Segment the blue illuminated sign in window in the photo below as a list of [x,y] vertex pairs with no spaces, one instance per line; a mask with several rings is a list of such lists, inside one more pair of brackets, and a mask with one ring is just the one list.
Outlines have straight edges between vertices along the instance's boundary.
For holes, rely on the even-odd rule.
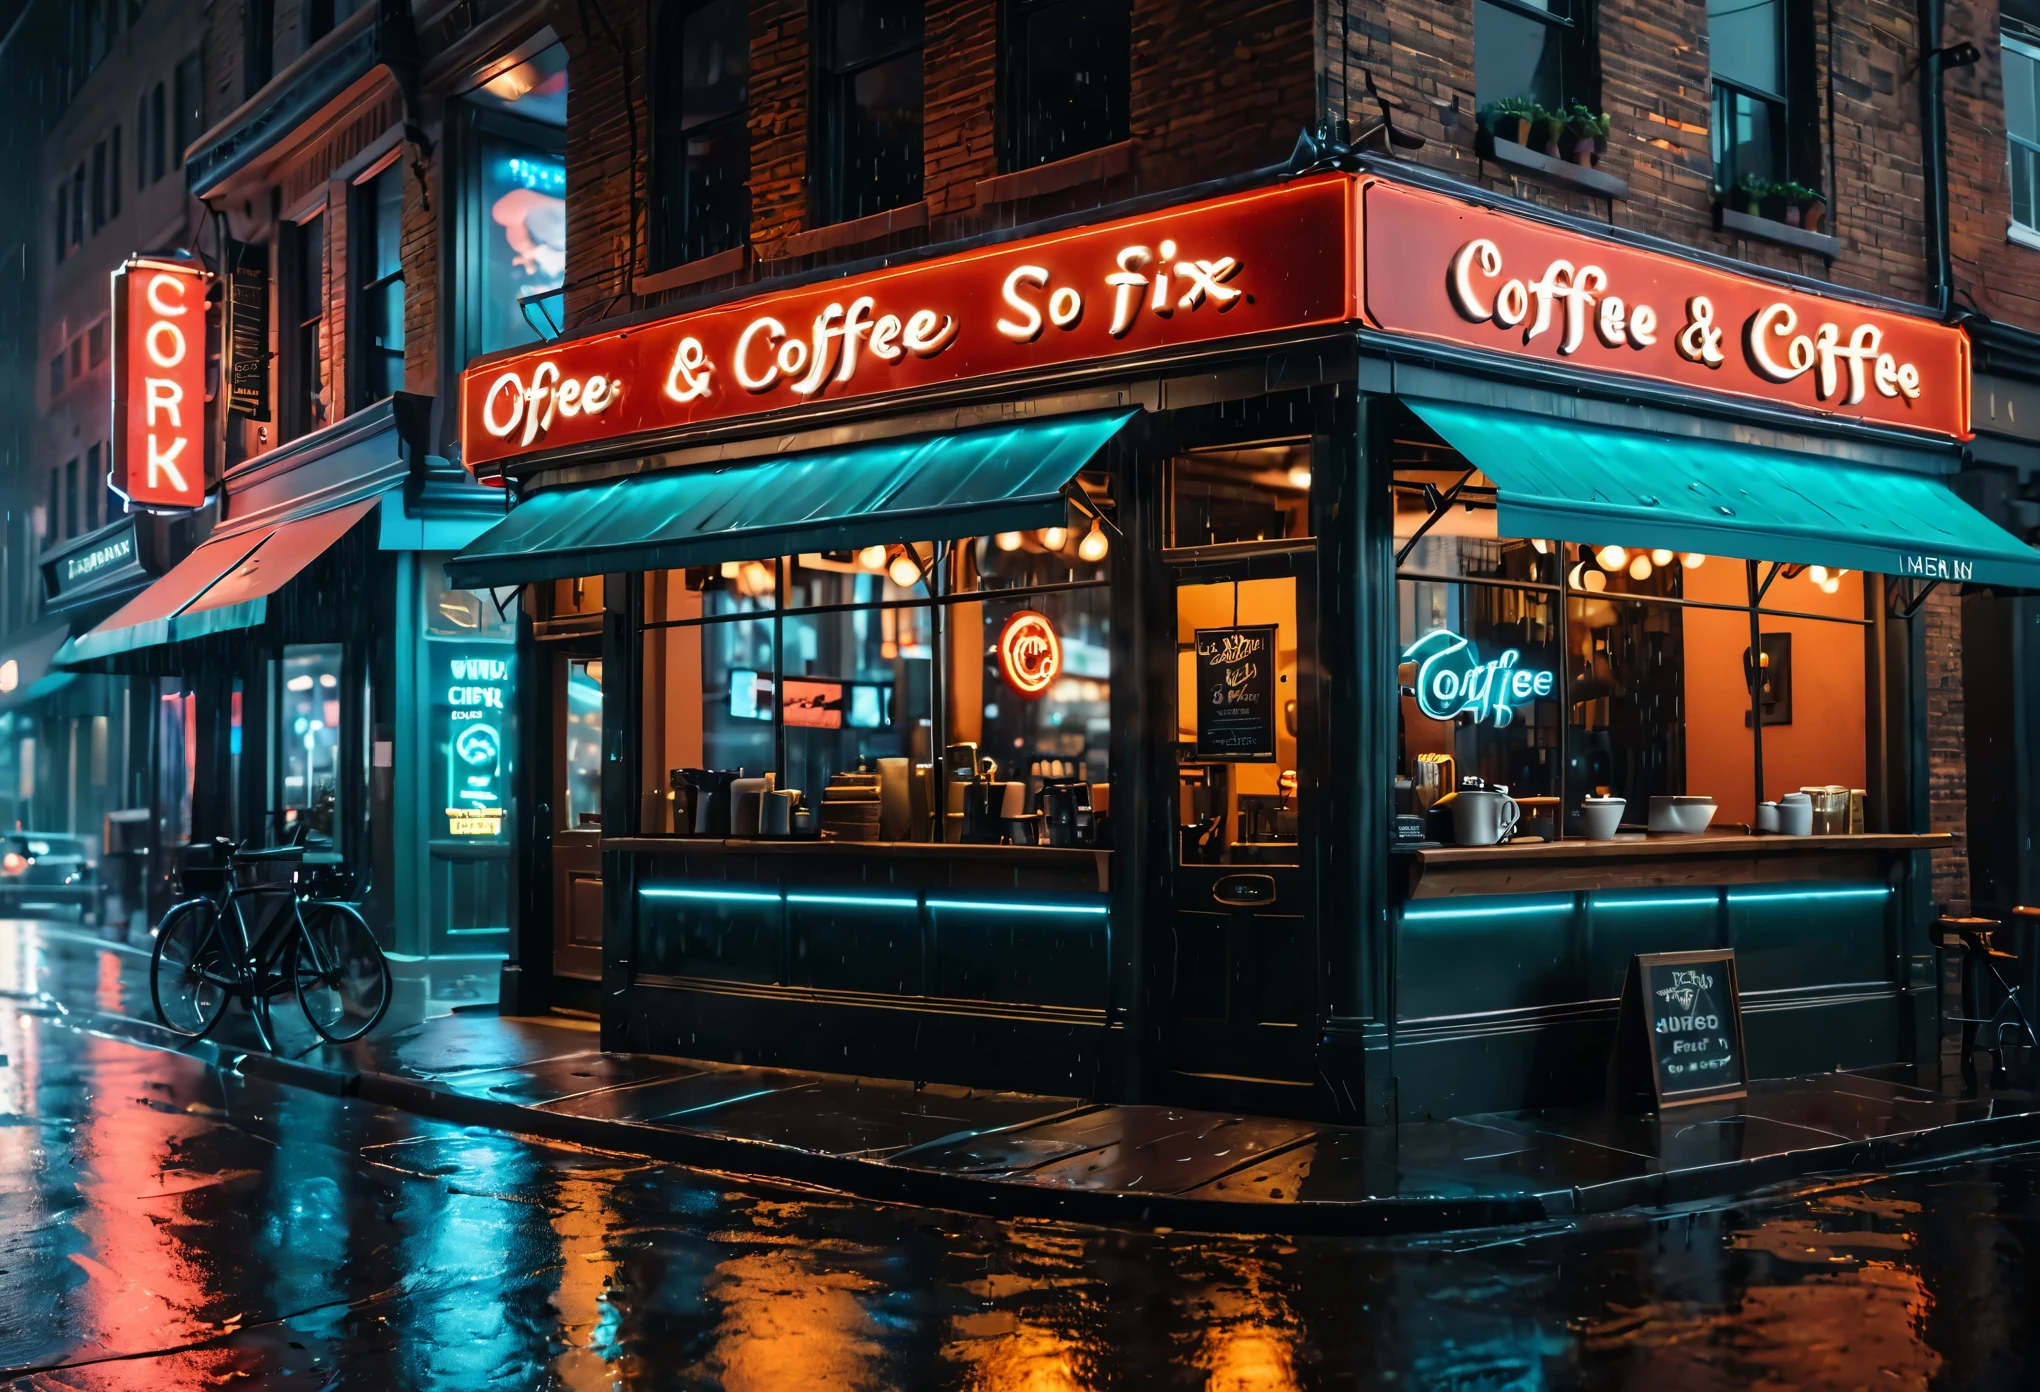
[[1448,721],[1466,713],[1475,723],[1491,717],[1497,728],[1510,724],[1516,706],[1554,694],[1555,674],[1519,667],[1520,652],[1512,648],[1483,663],[1471,641],[1449,630],[1437,629],[1424,634],[1402,652],[1401,662],[1416,664],[1414,692],[1420,712],[1431,720]]

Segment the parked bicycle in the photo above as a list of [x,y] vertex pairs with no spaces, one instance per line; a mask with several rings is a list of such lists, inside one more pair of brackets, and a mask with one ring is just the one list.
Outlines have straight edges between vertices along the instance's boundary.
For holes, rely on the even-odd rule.
[[[209,891],[174,905],[158,924],[150,971],[151,996],[159,1018],[170,1030],[196,1040],[213,1030],[230,999],[241,999],[251,1014],[264,1047],[274,1049],[270,1000],[293,992],[309,1024],[323,1039],[340,1044],[360,1037],[378,1024],[393,993],[387,960],[359,912],[342,898],[348,891],[347,875],[333,867],[301,865],[306,851],[301,827],[294,843],[256,850],[225,836],[192,848],[185,888],[209,881]],[[282,864],[295,866],[289,879],[242,885],[241,871]],[[247,906],[256,909],[260,933],[251,939]]]

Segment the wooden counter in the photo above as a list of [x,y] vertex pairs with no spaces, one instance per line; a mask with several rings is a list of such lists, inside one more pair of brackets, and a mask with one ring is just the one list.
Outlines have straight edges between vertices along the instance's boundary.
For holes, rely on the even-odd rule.
[[1749,884],[1818,879],[1885,880],[1894,857],[1951,846],[1953,837],[1947,833],[1792,836],[1713,832],[1696,835],[1623,834],[1611,841],[1566,840],[1481,847],[1439,847],[1397,851],[1393,858],[1403,870],[1403,897],[1417,899],[1460,895],[1571,892],[1590,890]]
[[1041,847],[944,843],[825,840],[809,838],[749,839],[669,836],[603,838],[602,850],[694,859],[719,858],[777,863],[804,861],[813,867],[812,876],[795,874],[793,879],[941,882],[1022,888],[1032,886],[1109,890],[1111,851],[1085,847]]

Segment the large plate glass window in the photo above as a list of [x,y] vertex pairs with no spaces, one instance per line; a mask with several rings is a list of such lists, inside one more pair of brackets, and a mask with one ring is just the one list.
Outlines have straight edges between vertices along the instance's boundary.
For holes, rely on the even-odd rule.
[[340,769],[342,646],[338,644],[286,645],[278,671],[278,720],[276,728],[277,806],[285,829],[304,822],[314,837],[330,846],[343,816],[345,789]]

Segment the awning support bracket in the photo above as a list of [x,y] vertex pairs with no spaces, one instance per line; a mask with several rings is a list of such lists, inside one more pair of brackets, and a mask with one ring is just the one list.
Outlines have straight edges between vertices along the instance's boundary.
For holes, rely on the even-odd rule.
[[1447,512],[1454,501],[1478,473],[1477,469],[1469,468],[1451,488],[1433,501],[1430,488],[1426,489],[1426,499],[1431,508],[1430,514],[1398,551],[1395,558],[1395,568],[1399,569],[1415,546]]
[[1105,515],[1088,493],[1078,478],[1071,478],[1060,490],[1068,501],[1083,515],[1107,528],[1116,536],[1124,541],[1124,534],[1113,519]]
[[1920,590],[1908,600],[1900,598],[1900,592],[1895,589],[1891,592],[1891,609],[1894,616],[1909,622],[1914,618],[1934,591],[1939,587],[1941,581],[1937,578],[1928,580]]
[[1760,604],[1771,586],[1785,568],[1784,563],[1772,562],[1768,573],[1756,590],[1755,603]]

